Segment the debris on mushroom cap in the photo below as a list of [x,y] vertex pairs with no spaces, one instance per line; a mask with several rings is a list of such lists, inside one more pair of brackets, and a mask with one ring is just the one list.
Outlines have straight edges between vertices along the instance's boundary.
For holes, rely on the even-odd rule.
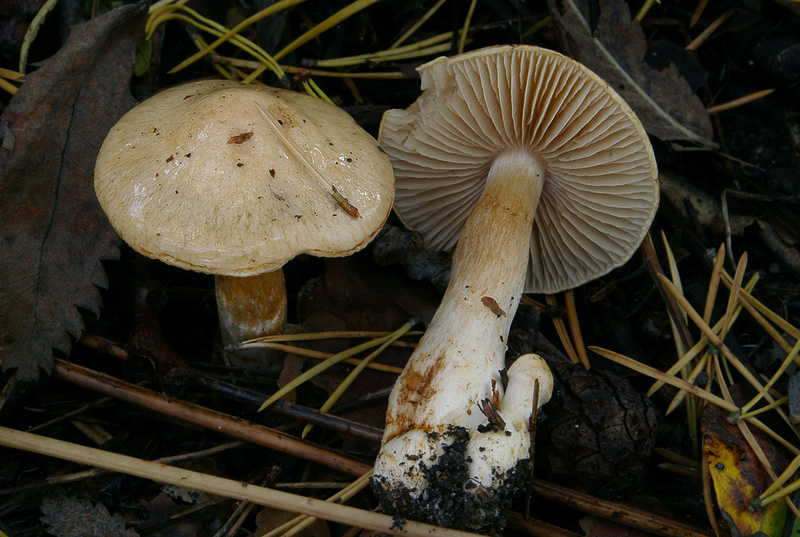
[[[364,247],[387,219],[393,200],[393,174],[389,160],[372,137],[343,110],[308,95],[291,91],[216,80],[190,83],[162,91],[129,111],[112,129],[101,147],[95,170],[95,191],[114,228],[131,247],[143,254],[186,269],[225,275],[244,276],[275,270],[301,252],[321,256],[346,256]],[[322,173],[335,192],[329,192],[316,177]],[[273,120],[278,132],[260,116],[259,108]],[[343,206],[337,195],[355,208]],[[295,154],[299,151],[306,159],[301,161]]]
[[482,191],[489,168],[496,157],[509,148],[526,149],[542,161],[547,173],[530,238],[530,260],[525,291],[551,293],[572,288],[604,274],[627,261],[644,237],[656,212],[659,194],[655,159],[644,129],[628,105],[603,80],[578,63],[556,52],[529,46],[496,46],[450,58],[439,58],[420,67],[423,95],[406,110],[390,110],[385,114],[378,139],[391,158],[396,178],[395,211],[407,226],[422,233],[431,249],[452,249],[471,209]]

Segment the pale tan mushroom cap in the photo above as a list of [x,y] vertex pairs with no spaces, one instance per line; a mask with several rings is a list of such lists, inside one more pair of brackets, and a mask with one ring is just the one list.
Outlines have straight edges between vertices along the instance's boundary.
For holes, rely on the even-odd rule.
[[[390,162],[375,140],[341,109],[302,93],[224,81],[200,81],[165,90],[132,109],[112,128],[100,150],[95,170],[96,194],[117,233],[133,248],[143,254],[189,270],[227,275],[246,276],[276,269],[301,252],[321,256],[345,256],[364,247],[385,222],[393,201],[393,175]],[[278,136],[258,111],[255,102],[269,115],[285,136],[359,212],[357,219],[347,214]]]
[[447,58],[439,58],[420,67],[423,95],[406,110],[390,110],[384,115],[379,140],[392,161],[396,179],[395,211],[407,226],[421,232],[430,248],[451,249],[457,241],[463,224],[482,191],[489,168],[497,155],[510,148],[525,148],[544,162],[547,173],[531,234],[526,291],[552,293],[571,288],[602,275],[628,260],[647,232],[657,208],[659,192],[655,159],[647,135],[630,107],[603,80],[578,63],[553,51],[527,46],[499,46]]

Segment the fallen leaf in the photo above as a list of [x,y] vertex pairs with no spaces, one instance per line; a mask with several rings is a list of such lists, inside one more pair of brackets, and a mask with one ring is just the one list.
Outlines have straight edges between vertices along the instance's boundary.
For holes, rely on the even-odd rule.
[[683,79],[674,63],[659,71],[649,66],[644,60],[647,49],[647,42],[640,25],[632,21],[627,4],[619,0],[599,0],[600,10],[596,29],[593,34],[588,21],[586,0],[561,0],[561,10],[555,4],[556,0],[548,0],[554,21],[563,32],[569,45],[570,53],[602,78],[622,96],[634,110],[648,133],[663,140],[687,142],[709,149],[717,147],[711,140],[713,134],[710,119],[701,100],[695,95],[687,81]]
[[48,526],[47,533],[59,537],[137,537],[137,533],[126,528],[124,519],[120,514],[111,515],[106,507],[102,503],[92,504],[90,500],[68,497],[61,490],[59,493],[44,499],[40,507],[42,514],[41,521]]
[[[772,537],[779,537],[783,530],[787,508],[784,502],[774,502],[761,509],[751,509],[751,501],[757,499],[772,481],[747,443],[737,425],[727,422],[727,414],[716,406],[708,405],[704,411],[701,422],[701,429],[703,436],[703,449],[709,473],[712,479],[718,507],[733,536],[748,536],[757,534]],[[777,475],[786,467],[786,458],[765,440],[759,444]],[[758,438],[764,437],[759,431],[753,429],[753,434]]]
[[101,300],[97,286],[106,286],[106,276],[99,260],[118,256],[118,239],[99,206],[93,189],[93,168],[98,150],[108,130],[135,102],[128,89],[137,43],[141,36],[147,10],[144,3],[120,7],[89,22],[75,26],[62,49],[28,77],[0,118],[0,245],[0,355],[3,371],[16,367],[19,380],[36,380],[40,369],[52,370],[53,348],[68,354],[72,344],[71,337],[79,338],[84,326],[77,306],[98,314]]

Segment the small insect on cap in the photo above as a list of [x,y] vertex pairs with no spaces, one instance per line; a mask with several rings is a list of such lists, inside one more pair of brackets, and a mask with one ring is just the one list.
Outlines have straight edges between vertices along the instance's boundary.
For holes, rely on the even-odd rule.
[[449,249],[455,246],[464,223],[484,188],[488,172],[497,156],[510,150],[527,152],[544,166],[545,176],[531,234],[526,291],[552,293],[572,288],[606,273],[628,260],[646,234],[656,211],[659,194],[655,159],[647,135],[631,108],[602,79],[578,63],[556,52],[531,46],[495,46],[449,58],[439,58],[420,67],[423,95],[406,110],[389,110],[384,116],[379,141],[391,158],[397,180],[395,210],[406,226],[421,232],[430,248]]
[[300,253],[322,256],[345,256],[366,246],[387,218],[393,199],[394,182],[391,164],[374,139],[343,110],[308,95],[292,91],[215,80],[194,82],[162,91],[127,112],[111,130],[101,147],[95,169],[95,193],[115,230],[133,248],[142,254],[186,269],[217,274],[244,276],[275,270]]

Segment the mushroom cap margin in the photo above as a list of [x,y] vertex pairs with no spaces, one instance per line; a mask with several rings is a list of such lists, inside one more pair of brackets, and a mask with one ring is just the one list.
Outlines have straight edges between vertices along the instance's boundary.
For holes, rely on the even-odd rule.
[[581,64],[553,51],[524,45],[489,47],[450,58],[440,57],[420,67],[423,95],[407,109],[385,112],[378,139],[392,161],[396,179],[395,212],[408,227],[421,232],[430,248],[451,249],[457,242],[460,230],[482,191],[492,160],[504,150],[525,148],[542,160],[548,171],[532,230],[526,292],[553,293],[574,287],[603,275],[628,260],[645,236],[657,209],[659,193],[656,163],[646,132],[630,107],[609,85]]
[[[242,84],[237,82],[213,80],[189,83],[160,92],[127,112],[108,134],[100,150],[95,169],[95,191],[115,231],[133,248],[144,255],[193,271],[244,277],[277,269],[300,253],[330,257],[348,255],[364,247],[383,225],[392,207],[394,184],[390,162],[375,140],[344,111],[311,96],[292,91]],[[351,218],[293,155],[258,112],[254,102],[267,112],[284,134],[360,213],[358,218]]]

